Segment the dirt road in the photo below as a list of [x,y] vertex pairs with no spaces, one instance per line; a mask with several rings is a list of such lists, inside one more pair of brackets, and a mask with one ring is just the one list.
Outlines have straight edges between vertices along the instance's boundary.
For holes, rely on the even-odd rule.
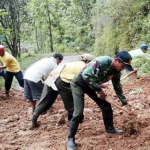
[[[142,77],[133,84],[128,84],[130,83],[123,84],[123,88],[130,105],[132,106],[132,110],[137,114],[137,118],[131,118],[125,113],[121,111],[114,107],[114,123],[116,128],[124,128],[126,132],[121,135],[105,134],[104,129],[101,111],[93,101],[86,96],[84,115],[85,115],[84,122],[80,126],[78,132],[76,136],[77,140],[76,141],[78,145],[78,150],[150,150],[150,94],[150,86],[149,82],[150,80],[150,76]],[[29,130],[31,119],[31,117],[28,113],[29,103],[23,99],[23,91],[12,90],[9,98],[5,98],[3,95],[4,91],[1,89],[0,94],[0,150],[66,150],[66,141],[69,130],[64,120],[61,125],[57,122],[64,116],[65,112],[62,101],[59,98],[56,102],[46,115],[40,116],[38,120],[41,122],[41,126],[35,130]],[[106,89],[107,97],[119,104],[118,100],[115,94],[112,86],[110,85],[109,89]]]

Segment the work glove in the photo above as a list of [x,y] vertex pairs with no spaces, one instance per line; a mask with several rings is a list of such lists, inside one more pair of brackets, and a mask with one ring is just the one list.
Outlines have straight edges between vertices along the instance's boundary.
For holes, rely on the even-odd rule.
[[124,95],[123,94],[119,94],[117,95],[121,102],[122,102],[122,106],[127,105],[127,101]]

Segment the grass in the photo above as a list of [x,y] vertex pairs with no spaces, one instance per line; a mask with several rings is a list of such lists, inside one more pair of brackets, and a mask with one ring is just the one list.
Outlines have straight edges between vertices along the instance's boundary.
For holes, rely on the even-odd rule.
[[20,59],[18,59],[19,65],[20,63],[21,70],[22,70],[26,69],[29,65],[38,60],[45,57],[50,57],[54,54],[50,53],[42,53],[44,54],[39,53],[37,54],[31,51],[30,52],[23,54],[22,55]]

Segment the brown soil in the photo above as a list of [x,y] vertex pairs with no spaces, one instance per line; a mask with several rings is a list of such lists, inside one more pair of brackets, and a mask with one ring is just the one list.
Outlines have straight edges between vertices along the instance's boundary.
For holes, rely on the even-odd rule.
[[[131,110],[138,116],[133,117],[113,106],[114,114],[114,123],[116,128],[123,128],[126,132],[120,135],[112,134],[105,134],[104,129],[101,111],[95,103],[86,96],[84,114],[85,116],[84,121],[79,127],[78,132],[76,136],[76,141],[78,145],[78,150],[150,150],[150,88],[150,76],[142,77],[133,84],[123,83],[123,89],[129,102],[132,107]],[[29,115],[28,110],[30,106],[29,102],[23,99],[23,91],[19,91],[12,89],[9,97],[4,97],[4,92],[2,89],[0,92],[0,150],[66,150],[66,141],[69,129],[67,125],[66,117],[65,112],[62,101],[57,98],[56,102],[46,115],[42,115],[38,119],[41,123],[40,127],[34,130],[29,130],[30,126],[31,119],[31,115]],[[112,86],[110,85],[109,89],[106,89],[107,97],[119,104],[118,100],[115,94]]]

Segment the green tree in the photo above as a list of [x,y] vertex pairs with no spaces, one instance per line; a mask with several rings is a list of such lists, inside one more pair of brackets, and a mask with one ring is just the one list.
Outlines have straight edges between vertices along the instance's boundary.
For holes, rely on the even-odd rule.
[[[0,23],[0,43],[2,44],[5,39],[5,37],[9,37],[10,35],[10,29],[4,29]],[[6,13],[3,9],[0,9],[0,17],[6,15],[7,15],[7,11]]]
[[93,9],[93,14],[94,12],[93,19],[94,29],[96,37],[96,46],[95,50],[97,54],[105,54],[112,55],[117,50],[126,49],[124,50],[129,50],[137,47],[139,48],[140,43],[149,43],[150,41],[149,32],[148,28],[150,27],[149,23],[150,17],[150,7],[149,9],[150,0],[136,0],[138,1],[130,0],[107,0],[109,1],[101,0],[97,0],[96,3],[95,7]]
[[88,1],[84,0],[80,1],[65,0],[61,1],[57,0],[31,0],[28,6],[30,14],[31,22],[29,20],[30,28],[29,26],[30,32],[24,32],[26,29],[28,25],[24,25],[23,37],[29,37],[28,40],[33,42],[34,44],[36,40],[36,44],[37,50],[39,52],[46,51],[48,50],[50,46],[50,51],[59,51],[61,52],[74,50],[79,51],[89,51],[92,46],[93,46],[94,41],[94,37],[92,32],[93,28],[93,26],[91,22],[92,13],[91,12],[94,1]]
[[12,53],[15,57],[20,57],[21,52],[20,45],[20,35],[21,33],[20,28],[22,24],[26,17],[27,13],[27,11],[25,9],[26,3],[27,5],[27,0],[1,0],[0,3],[0,8],[4,10],[8,13],[8,15],[4,15],[0,16],[0,23],[3,29],[10,29],[10,36],[5,36],[5,40],[4,41]]

